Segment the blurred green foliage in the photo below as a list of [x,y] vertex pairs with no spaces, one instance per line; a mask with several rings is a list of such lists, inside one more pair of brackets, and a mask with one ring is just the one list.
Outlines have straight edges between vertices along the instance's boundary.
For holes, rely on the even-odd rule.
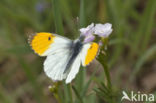
[[[0,103],[50,103],[56,101],[51,94],[48,85],[53,83],[46,76],[43,72],[42,66],[44,58],[43,59],[35,55],[29,46],[27,40],[29,34],[36,32],[55,32],[61,35],[63,35],[71,39],[76,39],[79,35],[79,28],[84,27],[93,22],[96,23],[104,23],[108,22],[112,23],[113,27],[113,32],[109,40],[109,44],[107,53],[108,57],[108,66],[109,70],[115,69],[118,74],[114,77],[118,82],[112,83],[113,87],[113,94],[107,95],[110,91],[106,89],[101,82],[105,82],[102,76],[106,77],[104,73],[101,73],[99,77],[94,76],[100,67],[92,68],[94,72],[87,80],[86,69],[82,68],[80,72],[74,81],[72,87],[71,84],[67,85],[63,83],[58,87],[56,95],[54,94],[58,102],[65,103],[95,103],[99,102],[103,103],[103,101],[109,102],[108,98],[112,96],[116,97],[116,103],[120,102],[120,94],[118,96],[118,90],[121,94],[121,89],[124,89],[119,86],[122,82],[120,74],[125,73],[127,68],[131,69],[131,74],[128,80],[131,83],[133,83],[140,72],[147,68],[143,66],[147,63],[152,63],[156,58],[156,41],[155,37],[156,23],[156,0],[28,0],[1,0],[0,3],[0,69]],[[129,90],[127,85],[123,88]],[[94,85],[91,90],[91,84],[95,84]]]

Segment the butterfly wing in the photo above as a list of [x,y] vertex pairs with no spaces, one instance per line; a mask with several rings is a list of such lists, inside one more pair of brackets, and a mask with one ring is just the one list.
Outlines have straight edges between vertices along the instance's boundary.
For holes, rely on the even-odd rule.
[[93,42],[89,43],[84,44],[84,45],[81,52],[81,56],[82,64],[83,66],[87,66],[96,56],[98,53],[99,49],[99,45],[97,43]]
[[47,56],[47,57],[44,63],[44,70],[48,77],[52,79],[53,80],[57,81],[58,80],[62,80],[66,78],[68,74],[68,72],[66,72],[64,73],[65,70],[69,60],[71,57],[71,51],[68,49],[63,49],[65,50],[61,50],[63,51],[52,55]]
[[37,33],[32,36],[29,37],[29,42],[31,46],[35,53],[36,53],[40,56],[45,56],[57,53],[57,52],[61,52],[64,49],[68,49],[69,47],[72,43],[72,41],[70,39],[60,36],[56,34],[49,33],[43,32],[39,33]]
[[69,70],[70,70],[70,71],[66,79],[66,83],[70,83],[75,77],[79,70],[81,62],[81,54],[79,52],[79,56],[78,54],[71,66]]
[[60,36],[56,34],[49,33],[43,32],[39,33],[37,33],[34,35],[29,37],[29,42],[31,46],[35,53],[36,53],[40,56],[47,56],[47,57],[44,63],[44,70],[48,77],[49,77],[53,80],[61,80],[65,78],[66,78],[67,74],[68,73],[64,73],[64,71],[69,60],[71,56],[71,49],[72,41],[70,39]]
[[70,71],[67,77],[66,82],[66,83],[70,83],[75,77],[79,70],[81,62],[83,66],[85,66],[89,64],[96,56],[98,53],[99,45],[96,43],[93,42],[91,43],[84,44],[81,51],[75,59],[70,68]]

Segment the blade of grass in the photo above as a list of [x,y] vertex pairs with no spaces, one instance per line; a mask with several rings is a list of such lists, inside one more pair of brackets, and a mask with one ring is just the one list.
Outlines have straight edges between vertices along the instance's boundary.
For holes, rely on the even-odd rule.
[[156,0],[149,0],[152,1],[148,3],[150,4],[147,4],[151,6],[147,6],[147,11],[146,12],[148,16],[146,20],[148,20],[148,23],[146,25],[146,29],[144,33],[145,34],[144,37],[144,42],[140,45],[142,45],[142,51],[143,53],[146,48],[150,40],[151,34],[152,36],[152,31],[154,23],[156,22],[155,18],[156,10]]
[[141,68],[145,62],[149,59],[149,57],[155,56],[156,54],[156,45],[153,46],[149,49],[141,56],[140,57],[136,62],[134,69],[131,75],[130,80],[133,81],[137,74],[141,69],[144,69],[142,68]]
[[61,95],[65,93],[62,93],[62,88],[58,88],[58,95],[60,99],[59,101],[61,101],[58,103],[62,103],[62,102],[66,103],[66,99],[65,101],[66,97],[65,99],[64,95]]
[[57,33],[61,35],[64,35],[64,33],[62,21],[62,17],[60,9],[60,2],[59,4],[60,0],[52,0],[52,4],[53,8],[54,18],[56,30],[56,34]]
[[[62,8],[61,9],[63,16],[68,27],[72,33],[71,34],[72,37],[77,37],[78,35],[78,31],[74,23],[73,24],[73,20],[71,12],[71,8],[68,7],[70,7],[68,3],[69,2],[64,1],[66,0],[61,0],[60,4]],[[74,34],[74,35],[73,36],[73,34]]]
[[80,28],[86,26],[86,22],[85,13],[85,0],[80,0]]
[[[154,18],[155,14],[154,16],[156,9],[156,1],[154,0],[150,0],[148,1],[147,2],[147,7],[146,7],[142,17],[140,23],[138,30],[135,35],[136,35],[134,38],[133,47],[134,45],[133,50],[133,55],[136,51],[138,54],[138,46],[140,49],[140,44],[142,45],[141,47],[141,51],[145,49],[149,41],[151,33],[153,22],[154,24]],[[140,53],[140,51],[139,49],[139,54],[141,54],[144,52]],[[144,41],[143,39],[144,37]]]
[[91,82],[93,79],[96,73],[99,68],[99,65],[98,65],[95,70],[92,74],[90,78],[86,84],[85,85],[81,93],[81,97],[83,98],[85,96],[88,89],[91,83]]
[[75,87],[73,85],[72,88],[75,94],[80,102],[81,103],[83,103],[83,101],[79,93]]
[[73,99],[72,95],[71,86],[70,84],[64,84],[66,83],[63,84],[64,86],[65,97],[66,103],[73,103]]

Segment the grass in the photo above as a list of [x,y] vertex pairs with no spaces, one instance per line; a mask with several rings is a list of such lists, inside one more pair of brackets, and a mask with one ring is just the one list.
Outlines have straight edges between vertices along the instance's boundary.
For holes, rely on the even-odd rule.
[[[153,68],[155,57],[155,38],[154,34],[155,30],[156,0],[145,0],[143,4],[141,0],[128,0],[124,1],[118,0],[81,0],[77,1],[69,0],[48,0],[42,1],[33,0],[29,1],[25,0],[20,1],[18,0],[1,0],[0,5],[0,11],[2,15],[0,15],[0,54],[0,81],[1,79],[0,88],[0,103],[20,103],[18,102],[27,103],[26,99],[23,99],[25,96],[36,103],[43,103],[45,102],[50,103],[55,100],[51,100],[52,97],[56,97],[57,102],[64,103],[94,103],[95,101],[99,103],[104,102],[112,103],[115,101],[119,102],[121,97],[121,91],[128,88],[128,84],[130,83],[134,86],[138,76],[143,72],[146,72],[147,66],[151,69]],[[107,61],[103,60],[99,60],[105,69],[101,71],[98,66],[90,69],[93,71],[89,75],[89,79],[87,79],[88,75],[87,76],[88,69],[81,67],[80,71],[76,77],[72,84],[67,85],[63,82],[59,84],[56,93],[51,92],[48,89],[48,85],[53,84],[46,76],[43,72],[42,66],[44,58],[42,59],[35,55],[27,42],[27,33],[36,32],[54,32],[72,39],[79,37],[79,28],[85,27],[92,22],[97,23],[103,23],[110,22],[113,26],[113,32],[110,37],[108,42]],[[129,76],[128,75],[126,84],[122,83],[122,75],[127,72],[126,69],[130,69]],[[109,72],[116,70],[116,75],[110,76]],[[101,73],[100,76],[95,75],[99,70]],[[121,88],[120,83],[125,85],[125,87]],[[18,81],[13,85],[12,81]],[[119,81],[113,82],[114,78]]]

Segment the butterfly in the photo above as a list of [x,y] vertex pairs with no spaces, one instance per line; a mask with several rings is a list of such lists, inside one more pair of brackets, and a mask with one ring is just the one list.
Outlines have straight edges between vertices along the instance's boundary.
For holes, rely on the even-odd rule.
[[50,33],[44,32],[39,32],[41,33],[36,33],[33,35],[29,37],[29,41],[30,45],[34,51],[36,53],[40,56],[46,56],[46,58],[43,65],[44,65],[44,71],[46,75],[54,81],[60,81],[65,79],[66,84],[67,83],[70,83],[75,77],[78,72],[81,65],[85,67],[86,66],[95,58],[98,53],[99,49],[99,45],[97,43],[93,42],[85,43],[83,42],[84,38],[85,37],[81,36],[77,39],[75,40],[71,40],[65,37],[61,36],[57,34]]

